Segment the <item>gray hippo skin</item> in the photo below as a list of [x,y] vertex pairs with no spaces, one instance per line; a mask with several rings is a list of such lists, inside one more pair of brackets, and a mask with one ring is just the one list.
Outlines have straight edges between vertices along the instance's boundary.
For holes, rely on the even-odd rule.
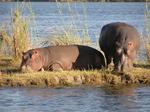
[[67,70],[76,69],[81,70],[86,69],[84,70],[95,69],[101,69],[103,65],[105,67],[106,65],[103,54],[99,51],[93,48],[87,46],[75,45],[67,45],[65,46],[48,46],[48,47],[32,49],[24,53],[23,52],[21,67],[22,71],[39,71],[43,69],[46,70],[54,71]]
[[139,51],[140,43],[140,38],[139,34],[136,29],[132,26],[125,23],[117,22],[113,23],[107,24],[106,25],[102,27],[101,34],[100,33],[99,43],[100,47],[104,53],[106,57],[107,63],[107,65],[109,65],[113,58],[114,67],[114,71],[123,71],[124,68],[132,68],[133,64],[133,61],[136,56],[138,49]]

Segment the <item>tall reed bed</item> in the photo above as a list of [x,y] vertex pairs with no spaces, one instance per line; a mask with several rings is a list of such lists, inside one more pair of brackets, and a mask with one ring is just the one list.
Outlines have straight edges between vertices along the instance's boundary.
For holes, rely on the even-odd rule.
[[5,26],[1,26],[0,29],[0,57],[9,56],[11,53],[11,44],[12,44],[10,36],[9,36]]
[[[30,47],[30,41],[31,31],[29,31],[29,26],[31,19],[31,17],[33,16],[29,15],[25,17],[23,14],[23,11],[25,7],[25,6],[24,2],[23,4],[21,3],[17,3],[16,8],[11,10],[11,17],[10,28],[11,28],[9,32],[7,32],[7,30],[3,28],[1,28],[0,32],[1,36],[0,43],[1,52],[3,52],[3,55],[6,56],[6,54],[10,54],[9,55],[13,60],[13,62],[18,63],[20,60],[22,55],[22,51],[23,52],[29,49]],[[7,49],[7,50],[5,53],[4,50],[5,50]]]

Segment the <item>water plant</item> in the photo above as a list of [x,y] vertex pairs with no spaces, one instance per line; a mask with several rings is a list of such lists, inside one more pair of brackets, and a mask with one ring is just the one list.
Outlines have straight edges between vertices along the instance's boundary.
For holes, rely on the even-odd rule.
[[5,27],[3,26],[1,26],[0,31],[0,56],[1,58],[7,56],[9,56],[11,53],[11,43],[12,45],[11,40],[10,36],[9,36],[7,31]]
[[30,47],[30,41],[31,31],[29,31],[29,25],[31,20],[31,16],[30,15],[25,17],[23,14],[24,6],[25,5],[21,3],[17,3],[17,4],[16,8],[11,10],[11,15],[10,30],[8,33],[7,30],[3,28],[1,28],[0,33],[1,34],[0,41],[0,48],[2,53],[3,51],[3,55],[9,54],[9,57],[11,57],[14,64],[20,63],[21,58],[22,54],[22,52],[27,51]]
[[26,20],[25,19],[22,14],[21,10],[17,8],[17,9],[12,12],[12,36],[14,56],[16,59],[20,58],[22,54],[22,52],[26,51],[29,47],[29,37],[30,39],[28,29],[29,22]]

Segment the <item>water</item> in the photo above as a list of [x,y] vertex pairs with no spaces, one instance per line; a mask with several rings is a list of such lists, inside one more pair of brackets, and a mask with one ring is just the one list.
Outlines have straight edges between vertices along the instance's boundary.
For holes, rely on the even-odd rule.
[[[145,3],[69,3],[71,4],[65,3],[54,3],[44,2],[36,3],[38,2],[35,3],[25,3],[24,5],[23,12],[25,16],[28,16],[31,8],[32,8],[32,12],[34,13],[35,21],[35,25],[33,21],[31,24],[32,28],[36,31],[33,37],[45,37],[48,35],[52,36],[51,35],[54,31],[56,27],[60,29],[60,31],[64,28],[69,28],[67,27],[71,27],[72,24],[76,27],[72,27],[75,30],[80,31],[86,29],[88,29],[88,33],[90,37],[90,38],[94,39],[99,37],[100,29],[101,31],[102,26],[108,23],[113,22],[119,21],[126,22],[136,27],[141,35],[145,30],[144,23],[145,25],[144,17],[145,7]],[[0,17],[1,23],[6,22],[10,23],[10,19],[11,9],[15,9],[16,5],[16,3],[0,3]],[[31,6],[29,9],[27,8]]]
[[150,110],[150,87],[146,86],[147,87],[134,87],[130,86],[132,87],[124,87],[120,89],[116,88],[106,88],[84,87],[64,88],[58,89],[42,88],[1,88],[0,91],[0,111],[3,112],[10,112],[8,111],[15,112],[149,112]]

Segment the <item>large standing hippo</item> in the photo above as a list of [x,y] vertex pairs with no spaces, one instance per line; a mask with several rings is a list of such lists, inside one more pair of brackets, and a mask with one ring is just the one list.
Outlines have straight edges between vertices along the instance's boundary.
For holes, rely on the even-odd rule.
[[87,69],[99,69],[106,65],[105,62],[106,62],[102,53],[99,51],[93,48],[87,46],[77,45],[66,45],[64,46],[48,46],[48,47],[32,49],[24,53],[23,52],[21,67],[22,71],[38,71],[42,69],[47,70],[55,71],[64,70],[78,69],[80,70]]
[[99,40],[100,47],[105,54],[107,62],[107,65],[109,65],[113,58],[114,67],[114,71],[123,71],[124,67],[128,68],[132,68],[133,64],[133,61],[136,55],[138,50],[139,50],[140,44],[140,38],[139,34],[136,29],[132,26],[128,24],[120,22],[114,22],[116,23],[112,23],[104,25],[102,28]]

